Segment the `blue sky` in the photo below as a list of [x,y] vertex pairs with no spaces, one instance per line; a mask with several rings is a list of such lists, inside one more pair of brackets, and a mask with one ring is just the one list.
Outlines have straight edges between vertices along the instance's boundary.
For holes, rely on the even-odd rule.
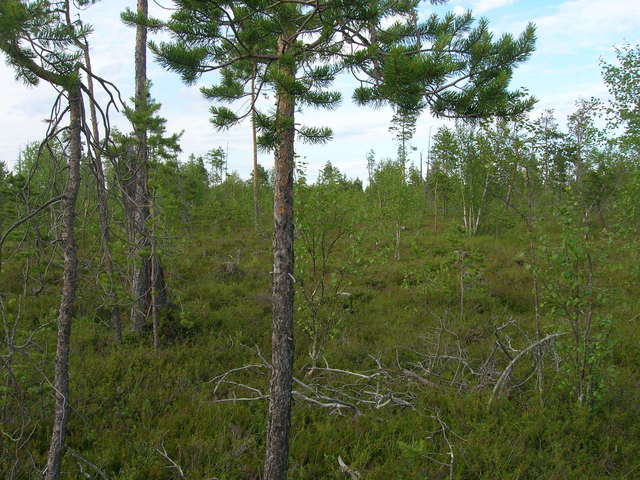
[[[612,61],[614,57],[613,46],[624,42],[637,43],[640,30],[640,0],[451,0],[447,5],[434,8],[425,2],[422,13],[472,10],[477,17],[487,17],[496,36],[506,32],[519,33],[529,21],[537,25],[538,37],[537,49],[528,62],[519,67],[514,77],[513,87],[524,87],[540,100],[533,115],[547,108],[554,108],[561,123],[572,110],[575,100],[593,96],[606,97],[606,90],[600,78],[599,58]],[[335,86],[343,92],[344,102],[337,111],[306,111],[298,118],[300,122],[309,125],[332,126],[335,139],[323,146],[298,146],[298,153],[309,164],[309,177],[314,178],[317,170],[328,160],[350,176],[364,178],[366,174],[366,153],[373,148],[378,159],[395,155],[396,147],[388,130],[391,113],[388,109],[373,110],[354,106],[350,100],[354,82],[348,78],[339,78]],[[163,106],[161,113],[167,118],[169,132],[184,130],[182,145],[185,158],[189,153],[203,154],[211,148],[228,146],[230,169],[247,178],[251,167],[250,131],[247,124],[226,132],[214,131],[209,122],[208,103],[202,99],[197,86],[185,87],[174,74],[162,70],[150,57],[149,76],[154,83],[152,94]],[[39,140],[47,127],[42,120],[46,118],[55,95],[47,85],[31,88],[15,81],[9,67],[2,63],[0,70],[1,105],[3,114],[0,118],[0,159],[11,165],[27,142]],[[133,0],[104,0],[82,13],[83,19],[94,26],[95,32],[91,39],[94,70],[118,85],[124,98],[129,98],[133,90],[133,51],[134,31],[120,23],[119,13],[128,6],[135,7]],[[419,119],[413,143],[418,149],[413,158],[417,163],[419,151],[426,151],[429,133],[443,123],[425,114]],[[259,161],[268,168],[272,165],[272,155],[263,154]],[[161,16],[166,14],[151,1],[152,14]],[[126,122],[117,116],[113,122],[126,130]]]

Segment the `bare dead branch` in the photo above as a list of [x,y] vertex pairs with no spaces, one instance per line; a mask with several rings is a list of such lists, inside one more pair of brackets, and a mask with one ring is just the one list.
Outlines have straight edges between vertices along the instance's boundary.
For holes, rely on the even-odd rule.
[[557,333],[549,335],[538,341],[533,343],[521,351],[515,356],[504,370],[495,385],[489,400],[488,403],[488,408],[490,408],[496,395],[504,385],[511,373],[516,363],[529,352],[549,341],[561,336],[566,335],[566,332],[562,333]]
[[155,447],[155,451],[170,464],[166,468],[172,468],[176,470],[180,478],[186,478],[184,473],[180,465],[175,462],[168,454],[163,444],[161,444],[160,447]]
[[349,468],[343,460],[341,456],[338,456],[338,462],[341,472],[347,475],[353,480],[360,480],[361,476],[359,472],[356,471]]

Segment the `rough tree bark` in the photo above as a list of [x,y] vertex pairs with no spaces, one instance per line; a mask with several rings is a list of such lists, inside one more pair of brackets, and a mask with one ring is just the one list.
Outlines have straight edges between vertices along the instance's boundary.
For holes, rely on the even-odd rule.
[[[279,139],[275,159],[273,267],[272,291],[273,301],[272,338],[272,363],[268,417],[267,444],[264,471],[264,480],[283,480],[287,479],[288,463],[288,443],[290,426],[293,359],[294,349],[293,330],[294,274],[294,241],[293,192],[294,148],[295,126],[294,128],[295,100],[289,92],[280,89],[277,94],[276,120],[279,130]],[[281,59],[283,74],[294,75],[294,66]],[[279,54],[284,54],[286,50],[286,43],[281,37],[278,42]]]
[[[132,254],[134,263],[132,284],[133,302],[131,316],[133,327],[136,332],[142,332],[145,328],[148,310],[147,296],[151,286],[150,277],[150,267],[149,254],[144,250],[149,248],[149,237],[146,223],[149,215],[148,207],[147,182],[148,150],[146,125],[134,125],[137,142],[137,148],[133,158],[127,159],[135,165],[131,170],[134,184],[132,193],[134,206],[131,212],[132,216],[133,238]],[[144,109],[147,103],[147,27],[141,24],[137,24],[136,29],[135,58],[135,108],[137,113]],[[137,14],[144,17],[148,15],[148,0],[137,0]]]
[[[155,286],[151,290],[151,311],[153,335],[153,341],[154,349],[157,351],[159,347],[159,326],[157,293]],[[158,272],[158,261],[155,238],[156,234],[155,228],[156,222],[156,217],[155,210],[152,202],[152,211],[151,211],[153,223],[152,222],[151,253],[151,278],[153,279],[157,278]]]
[[255,84],[257,71],[257,63],[254,66],[254,72],[251,85],[251,92],[252,110],[251,114],[252,131],[253,153],[253,195],[255,228],[256,232],[259,230],[259,211],[258,188],[258,162],[257,139],[256,114],[256,105],[257,97]]
[[53,426],[50,446],[47,463],[46,480],[58,480],[60,476],[60,465],[64,448],[68,410],[69,388],[69,361],[70,339],[73,309],[77,285],[77,252],[75,234],[76,201],[78,194],[80,182],[81,142],[81,118],[82,112],[80,88],[77,86],[69,89],[68,94],[70,113],[70,131],[69,166],[68,181],[64,195],[63,206],[63,220],[64,262],[62,295],[59,311],[54,383],[55,395],[55,406]]
[[[132,247],[133,267],[132,287],[133,301],[131,316],[134,330],[140,334],[148,325],[148,319],[153,308],[158,312],[169,303],[160,258],[151,259],[151,240],[148,225],[151,201],[148,186],[148,164],[149,158],[147,129],[146,125],[135,125],[135,133],[137,141],[137,150],[130,160],[134,165],[130,170],[133,177],[133,186],[131,194],[133,198],[132,219],[131,219],[133,243]],[[148,92],[147,77],[147,26],[137,23],[136,32],[135,59],[135,109],[139,113],[146,108]],[[148,14],[148,0],[137,0],[137,14],[145,18]],[[152,300],[152,288],[156,290]],[[154,261],[156,268],[151,268]]]

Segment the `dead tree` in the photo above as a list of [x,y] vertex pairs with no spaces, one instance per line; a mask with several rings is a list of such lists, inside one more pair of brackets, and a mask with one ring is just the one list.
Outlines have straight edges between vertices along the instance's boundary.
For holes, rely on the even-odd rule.
[[[108,279],[107,290],[106,294],[111,312],[111,323],[117,340],[122,341],[121,314],[114,288],[115,276],[113,257],[111,249],[108,197],[100,148],[96,148],[91,160],[96,182],[96,189],[102,246],[106,272]],[[87,80],[87,88],[90,96],[94,99],[94,86],[90,54],[88,42],[85,38],[85,42],[81,45],[83,52],[85,64],[88,73]],[[89,106],[92,133],[94,143],[100,144],[100,136],[95,101],[90,101]]]

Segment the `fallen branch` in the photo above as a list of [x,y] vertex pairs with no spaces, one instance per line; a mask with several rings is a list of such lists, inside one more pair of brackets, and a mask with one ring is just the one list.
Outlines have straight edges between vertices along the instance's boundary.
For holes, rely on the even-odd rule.
[[[356,417],[361,415],[363,406],[379,409],[388,405],[415,408],[415,399],[409,392],[395,391],[396,387],[404,386],[403,377],[384,369],[379,360],[375,359],[377,369],[364,372],[356,372],[342,369],[332,368],[325,361],[326,367],[316,367],[316,371],[323,374],[316,377],[313,382],[292,377],[297,389],[292,391],[292,396],[307,403],[336,412],[351,410]],[[217,395],[224,384],[230,386],[231,390],[227,398],[215,398],[214,403],[262,401],[269,398],[269,394],[263,389],[232,379],[235,374],[254,372],[264,375],[271,370],[271,366],[256,347],[255,351],[261,361],[230,369],[206,382],[214,384],[213,393]],[[354,382],[345,383],[343,376],[355,378]],[[235,393],[240,391],[249,392],[249,395]]]
[[340,456],[338,456],[338,462],[341,472],[347,475],[353,480],[360,480],[361,476],[359,472],[356,471],[349,468]]
[[[109,480],[108,479],[107,475],[94,464],[78,454],[71,450],[69,450],[69,454],[74,458],[79,461],[83,462],[88,466],[92,468],[99,476],[105,480]],[[83,470],[80,462],[78,464],[81,474],[87,478],[94,478],[91,476]]]
[[443,421],[437,411],[434,417],[440,426],[443,437],[448,447],[448,451],[447,453],[449,457],[449,463],[447,464],[449,471],[449,479],[453,480],[454,476],[454,471],[455,457],[454,453],[453,446],[447,434],[448,425]]
[[185,477],[184,473],[181,467],[171,458],[169,456],[163,444],[161,444],[161,448],[157,448],[155,449],[159,455],[171,464],[166,467],[169,468],[175,468],[178,473],[180,477],[184,479]]
[[438,389],[441,388],[438,384],[412,371],[407,369],[402,369],[402,373],[406,376],[415,380],[419,383],[423,385]]
[[488,403],[488,408],[490,408],[496,395],[504,385],[518,360],[537,347],[551,340],[561,336],[566,335],[566,331],[565,333],[558,333],[549,335],[539,341],[535,342],[519,352],[511,361],[507,366],[498,379],[495,385]]

